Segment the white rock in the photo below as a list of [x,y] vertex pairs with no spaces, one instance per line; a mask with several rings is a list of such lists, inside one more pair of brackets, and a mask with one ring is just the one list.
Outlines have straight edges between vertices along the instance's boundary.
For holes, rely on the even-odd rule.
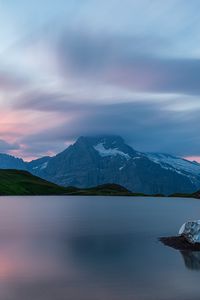
[[195,220],[197,221],[189,221],[183,224],[181,227],[179,231],[179,235],[180,235],[184,236],[187,240],[189,242],[193,244],[198,243],[200,243],[200,220]]

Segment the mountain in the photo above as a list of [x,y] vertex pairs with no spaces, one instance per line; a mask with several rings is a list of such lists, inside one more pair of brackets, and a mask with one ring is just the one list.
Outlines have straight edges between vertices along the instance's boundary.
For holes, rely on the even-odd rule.
[[[88,188],[109,183],[114,183],[123,186],[131,192],[147,194],[161,194],[168,195],[177,193],[186,194],[192,193],[200,189],[200,164],[167,154],[161,153],[143,153],[135,150],[124,142],[122,138],[118,136],[101,136],[97,137],[81,137],[72,145],[62,152],[53,157],[44,157],[28,163],[19,160],[21,164],[21,168],[27,170],[33,174],[54,183],[64,186],[72,186],[80,188]],[[13,160],[17,163],[18,159],[10,157]],[[0,169],[2,164],[0,156]],[[4,162],[4,168],[7,166]],[[16,168],[13,164],[12,168]]]
[[192,193],[200,188],[200,164],[199,164],[166,154],[145,153],[139,152],[127,145],[121,137],[115,136],[106,136],[102,137],[81,137],[72,145],[62,152],[48,160],[42,171],[37,174],[46,179],[60,185],[67,186],[75,186],[81,188],[86,188],[112,182],[123,186],[133,192],[148,194],[163,194],[167,195],[175,193]]
[[163,168],[170,169],[185,175],[194,175],[198,176],[200,173],[200,164],[196,162],[192,162],[185,159],[173,156],[168,154],[160,153],[147,153],[147,157],[151,160],[158,164],[160,164]]
[[27,165],[26,164],[23,160],[10,155],[4,154],[0,154],[0,169],[10,169],[25,170],[27,169]]
[[35,175],[39,175],[37,176],[42,177],[43,173],[43,171],[47,166],[48,162],[50,161],[51,157],[47,156],[34,160],[30,161],[32,162],[26,163],[26,166],[27,170]]

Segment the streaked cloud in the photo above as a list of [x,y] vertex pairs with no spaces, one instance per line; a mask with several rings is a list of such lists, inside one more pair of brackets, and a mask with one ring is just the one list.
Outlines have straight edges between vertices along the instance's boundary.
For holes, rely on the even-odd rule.
[[80,135],[105,134],[120,134],[138,150],[170,152],[187,157],[200,156],[199,130],[200,94],[200,47],[199,32],[200,20],[197,13],[200,7],[198,0],[171,0],[164,2],[159,0],[123,1],[115,0],[105,1],[88,0],[64,1],[34,1],[0,0],[0,25],[2,29],[0,33],[0,141],[0,150],[22,156],[27,159],[61,151],[70,142]]

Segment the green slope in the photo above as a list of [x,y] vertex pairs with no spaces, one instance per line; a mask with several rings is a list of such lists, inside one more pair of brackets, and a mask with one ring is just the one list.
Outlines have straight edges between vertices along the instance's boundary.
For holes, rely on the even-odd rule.
[[68,194],[73,195],[98,195],[117,196],[131,196],[135,195],[129,191],[125,188],[119,185],[115,184],[103,184],[105,185],[101,185],[94,187],[82,189],[80,187],[80,189],[72,187],[70,188],[71,187],[66,188]]
[[119,185],[115,184],[107,184],[99,186],[86,189],[81,189],[74,187],[62,187],[42,179],[38,177],[33,175],[26,171],[12,170],[4,170],[0,169],[0,195],[134,195],[123,187]]
[[27,171],[9,170],[0,170],[0,195],[57,195],[64,194],[65,192],[65,188],[61,187],[58,186],[54,184],[32,175],[28,172]]

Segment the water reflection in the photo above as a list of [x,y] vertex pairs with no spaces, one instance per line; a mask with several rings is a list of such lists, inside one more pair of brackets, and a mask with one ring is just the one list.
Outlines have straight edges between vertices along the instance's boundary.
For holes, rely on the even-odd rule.
[[195,252],[193,251],[180,251],[181,254],[183,258],[186,268],[190,269],[191,270],[200,271],[200,252],[196,251]]
[[[97,300],[101,299],[110,300],[192,300],[199,299],[200,290],[198,272],[189,272],[184,266],[177,251],[167,251],[156,239],[160,234],[171,232],[182,223],[189,213],[194,219],[200,208],[200,202],[194,202],[190,205],[181,204],[182,209],[181,220],[178,214],[180,199],[174,204],[175,200],[155,199],[152,203],[151,199],[112,198],[74,197],[70,198],[56,197],[44,198],[39,197],[29,198],[0,198],[0,299],[13,300],[27,299],[32,300]],[[196,261],[195,268],[199,267],[199,257],[197,260],[196,254],[188,259],[188,253],[182,253],[187,265],[194,268],[194,256]]]
[[85,262],[92,261],[96,264],[106,263],[111,261],[117,261],[118,263],[128,257],[133,255],[133,253],[136,253],[137,246],[136,243],[138,242],[136,238],[133,234],[129,234],[125,233],[124,235],[120,234],[94,235],[80,236],[72,237],[67,240],[67,244],[70,249],[71,254],[77,259],[82,260]]
[[[123,234],[104,234],[77,236],[72,237],[67,240],[66,243],[67,250],[72,262],[77,265],[91,278],[94,280],[104,282],[106,277],[108,281],[117,284],[123,283],[127,288],[131,290],[133,286],[133,279],[144,267],[142,262],[136,257],[145,256],[147,261],[146,267],[148,267],[148,259],[151,254],[150,250],[145,255],[145,250],[147,247],[140,237],[137,236],[130,233],[125,233]],[[124,284],[124,278],[126,278],[126,282]]]
[[187,268],[191,270],[200,270],[200,251],[194,249],[199,249],[199,246],[194,244],[194,245],[189,244],[185,239],[184,237],[180,236],[175,236],[173,237],[165,237],[159,238],[159,240],[162,244],[175,250],[175,251],[179,251],[182,257],[183,257],[184,263],[186,267]]

